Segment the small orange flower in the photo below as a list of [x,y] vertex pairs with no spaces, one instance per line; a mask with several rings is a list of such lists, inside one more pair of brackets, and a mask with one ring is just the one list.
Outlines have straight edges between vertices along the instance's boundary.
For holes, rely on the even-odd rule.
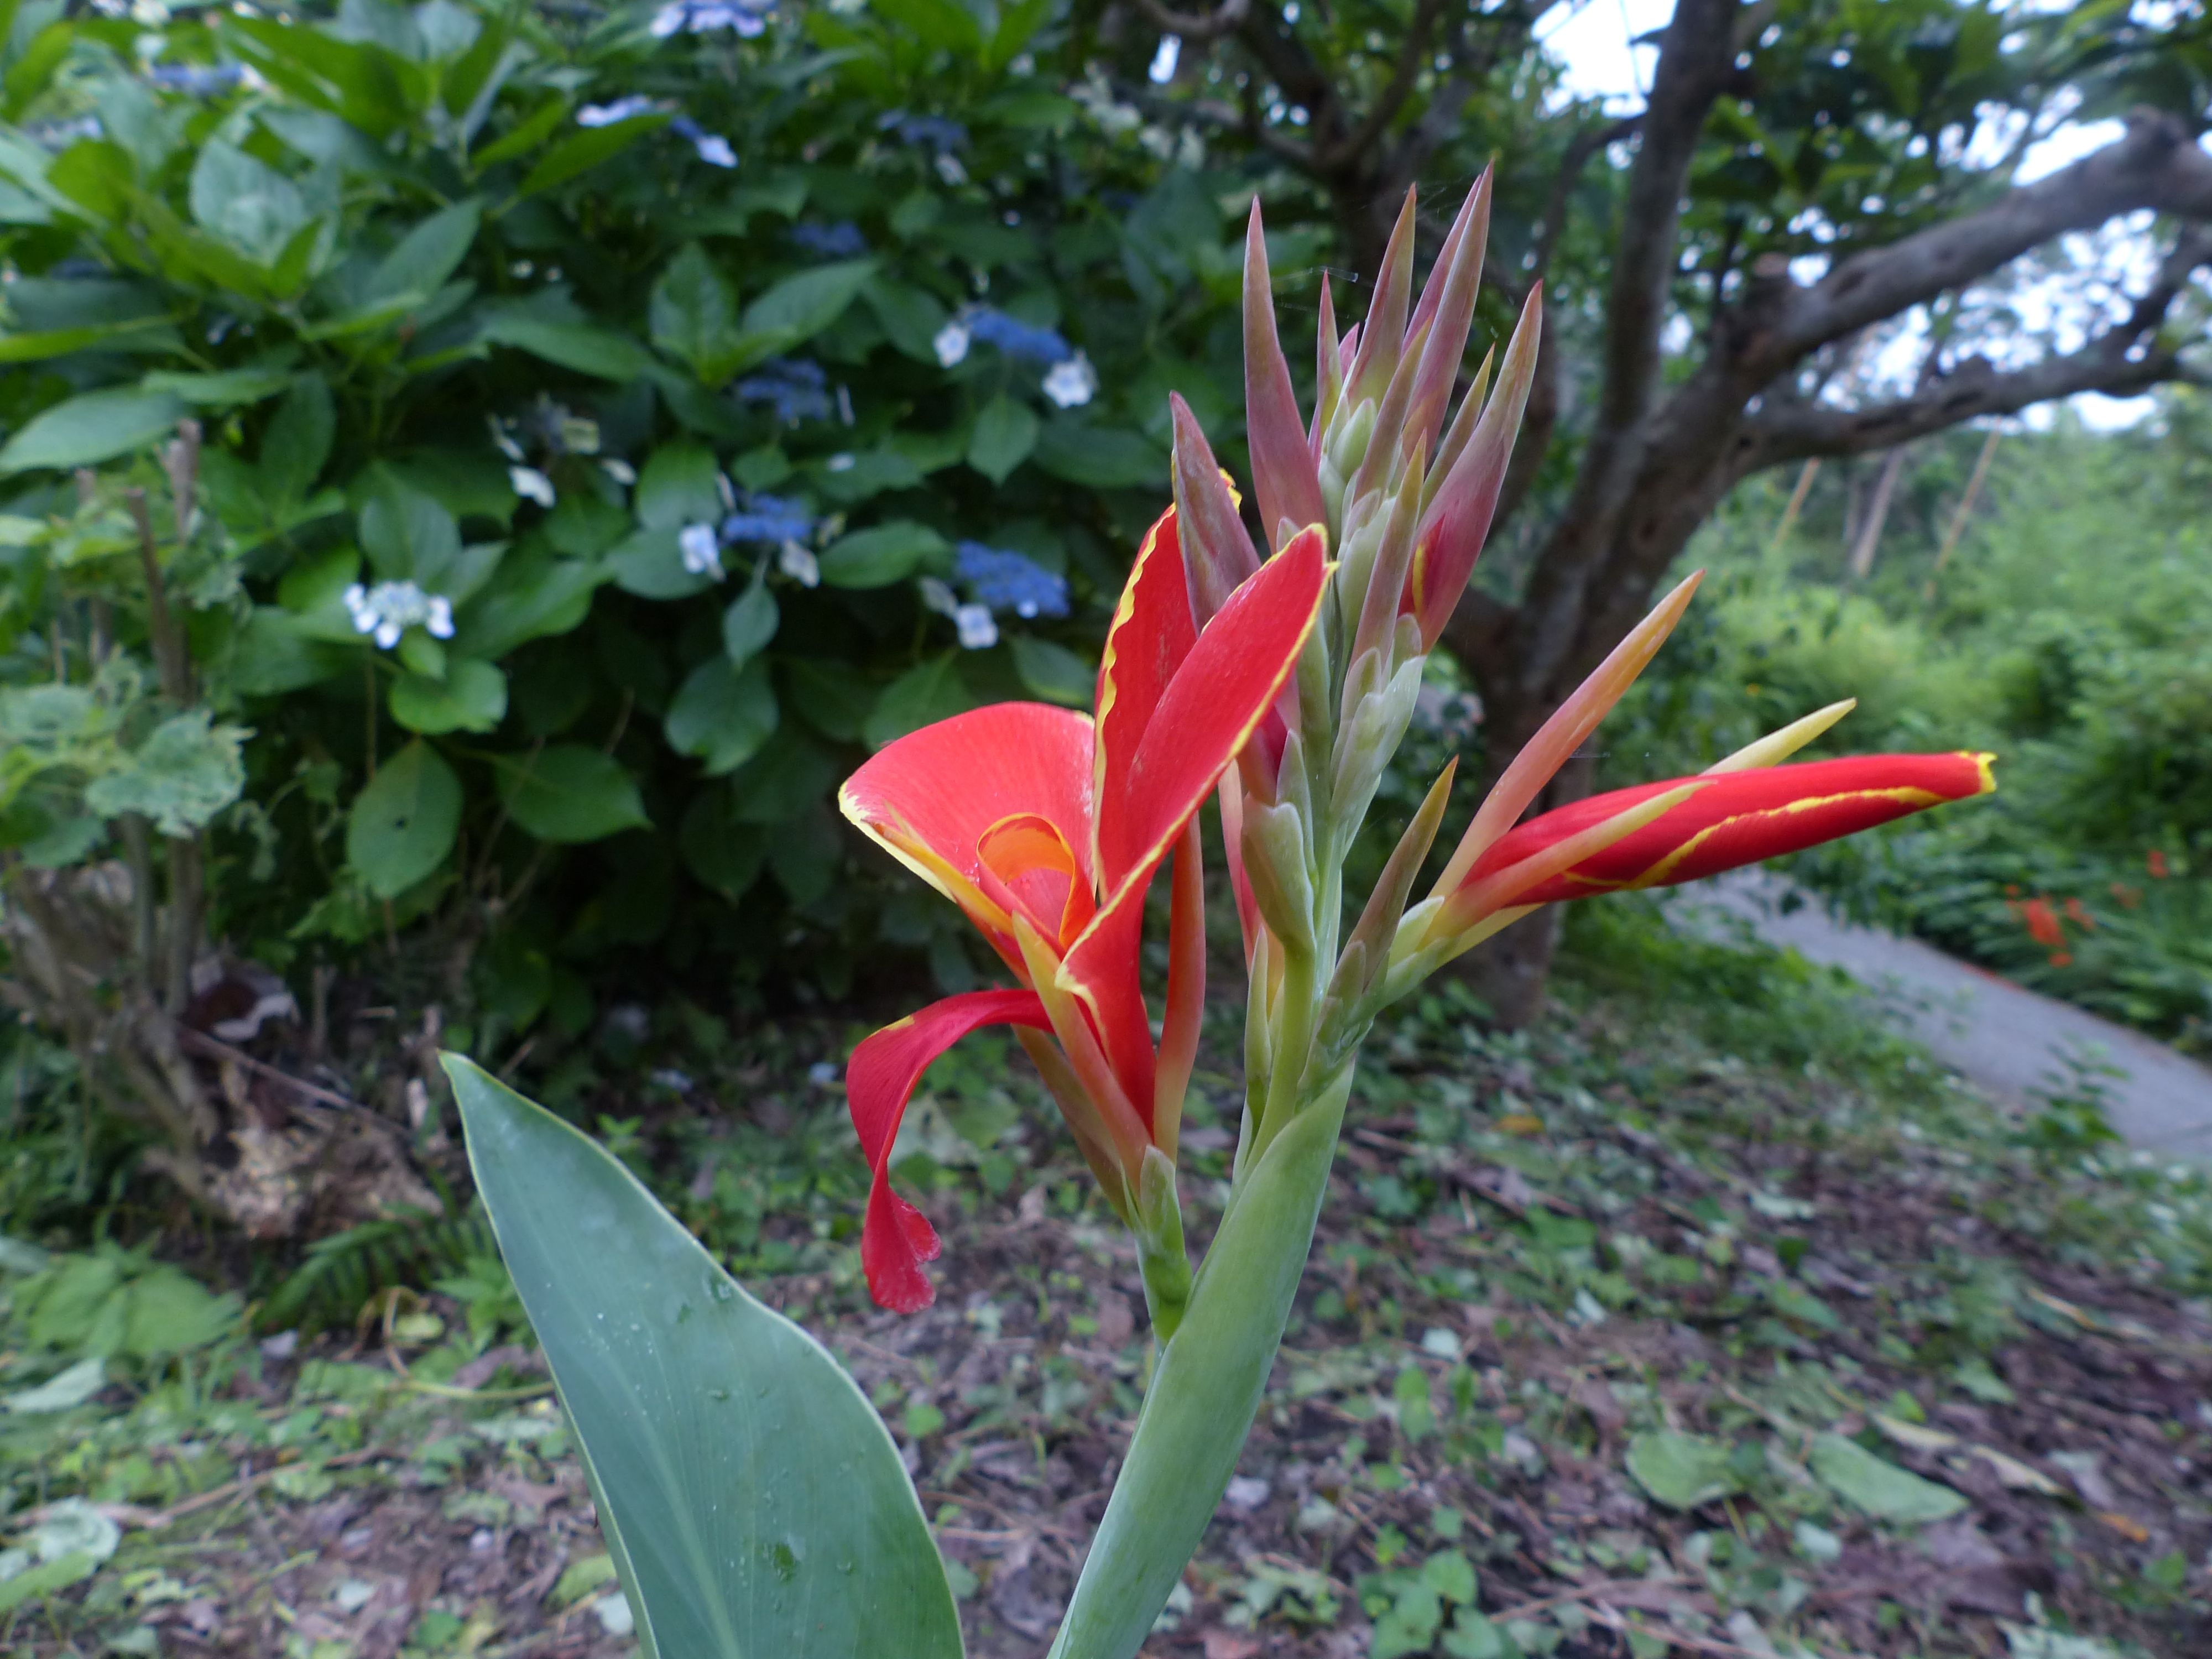
[[2150,878],[2156,879],[2164,879],[2169,878],[2171,872],[2167,860],[2162,849],[2154,848],[2148,850],[2147,856],[2147,865]]
[[2027,901],[2021,908],[2021,914],[2032,938],[2037,944],[2049,947],[2063,947],[2064,941],[2063,926],[2047,899],[2038,896]]
[[2067,917],[2085,930],[2093,930],[2097,925],[2094,917],[2087,910],[2079,896],[2070,896],[2065,900],[2064,908]]
[[2132,909],[2140,903],[2142,891],[2116,880],[2111,884],[2111,890],[2115,899],[2124,908]]
[[2054,967],[2064,967],[2072,963],[2074,958],[2070,951],[2060,951],[2052,953],[2048,959],[2051,965]]

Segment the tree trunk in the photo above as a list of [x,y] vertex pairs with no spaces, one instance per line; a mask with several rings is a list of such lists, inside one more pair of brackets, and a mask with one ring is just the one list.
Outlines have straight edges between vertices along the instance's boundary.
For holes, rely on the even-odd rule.
[[1470,951],[1455,963],[1456,970],[1490,1011],[1493,1022],[1502,1030],[1517,1030],[1532,1023],[1542,1009],[1546,988],[1563,928],[1564,911],[1554,904],[1544,908]]

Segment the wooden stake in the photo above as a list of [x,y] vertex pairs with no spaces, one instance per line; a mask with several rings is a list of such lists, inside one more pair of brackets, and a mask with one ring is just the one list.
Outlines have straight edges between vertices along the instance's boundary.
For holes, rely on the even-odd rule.
[[1898,479],[1906,459],[1906,450],[1901,447],[1888,453],[1875,485],[1873,495],[1850,556],[1849,572],[1851,581],[1863,580],[1874,564]]
[[1821,464],[1820,457],[1814,457],[1806,461],[1770,544],[1769,553],[1779,550],[1793,530]]
[[1960,540],[1990,468],[2002,429],[1994,424],[1989,429],[1963,495],[1942,544],[1926,586],[1926,598],[1932,602],[1936,593],[1937,580]]

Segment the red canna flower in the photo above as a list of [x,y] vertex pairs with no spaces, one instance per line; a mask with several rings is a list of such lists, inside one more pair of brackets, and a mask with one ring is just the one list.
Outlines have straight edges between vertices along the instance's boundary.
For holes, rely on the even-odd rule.
[[1634,680],[1676,624],[1704,574],[1698,571],[1672,590],[1567,699],[1509,764],[1479,810],[1433,890],[1430,910],[1393,956],[1423,951],[1455,955],[1547,903],[1613,891],[1677,884],[1814,846],[1931,806],[1995,790],[1990,754],[1881,755],[1783,766],[1778,763],[1832,727],[1856,705],[1849,701],[1830,705],[1758,741],[1699,774],[1590,797],[1513,826]]
[[2047,947],[2063,945],[2065,935],[2063,925],[2047,899],[2039,896],[2027,900],[2021,906],[2021,915],[2030,935],[2036,944]]
[[[1095,717],[1046,705],[1007,702],[927,726],[889,745],[860,769],[840,792],[842,810],[866,833],[958,905],[1009,966],[1021,987],[949,997],[865,1039],[848,1066],[849,1108],[874,1174],[862,1238],[863,1267],[878,1303],[904,1312],[927,1307],[934,1294],[921,1267],[939,1249],[927,1219],[890,1188],[887,1164],[908,1097],[928,1064],[967,1033],[990,1024],[1016,1026],[1111,1200],[1126,1212],[1149,1146],[1172,1158],[1203,1005],[1203,910],[1194,816],[1288,678],[1318,612],[1327,574],[1319,532],[1300,534],[1228,596],[1201,631],[1194,629],[1173,508],[1146,537],[1110,626],[1099,672]],[[1138,975],[1141,923],[1149,881],[1171,850],[1176,853],[1168,1005],[1157,1049]]]
[[[1510,831],[1475,860],[1454,907],[1469,917],[1614,891],[1674,885],[1797,851],[1942,803],[1994,790],[1990,755],[1965,753],[1865,756],[1666,781],[1596,795],[1539,817]],[[1682,798],[1603,847],[1558,869],[1546,868],[1545,854],[1638,808],[1678,794]]]

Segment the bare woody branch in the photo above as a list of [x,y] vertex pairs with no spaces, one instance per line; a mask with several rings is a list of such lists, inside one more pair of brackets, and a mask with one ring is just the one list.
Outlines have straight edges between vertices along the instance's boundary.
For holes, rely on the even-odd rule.
[[2152,112],[2137,112],[2122,138],[2035,183],[2014,188],[1987,207],[1846,260],[1822,282],[1796,292],[1771,329],[1753,346],[1757,358],[1780,367],[1825,344],[1984,276],[2065,232],[2090,228],[2144,208],[2193,220],[2212,220],[2212,161],[2180,120]]
[[1178,13],[1155,0],[1138,0],[1138,10],[1165,33],[1180,37],[1186,44],[1202,45],[1236,32],[1249,10],[1249,0],[1226,0],[1213,11],[1199,16]]
[[2003,371],[1977,357],[1918,389],[1910,397],[1847,410],[1796,401],[1761,413],[1748,424],[1755,440],[1745,471],[1804,457],[1848,455],[1883,449],[1978,418],[2009,414],[2037,404],[2089,392],[2120,396],[2135,395],[2166,381],[2197,378],[2178,352],[2154,337],[2194,273],[2212,263],[2212,228],[2199,227],[2185,231],[2162,264],[2158,277],[2123,320],[2072,352],[2056,354],[2020,369]]

